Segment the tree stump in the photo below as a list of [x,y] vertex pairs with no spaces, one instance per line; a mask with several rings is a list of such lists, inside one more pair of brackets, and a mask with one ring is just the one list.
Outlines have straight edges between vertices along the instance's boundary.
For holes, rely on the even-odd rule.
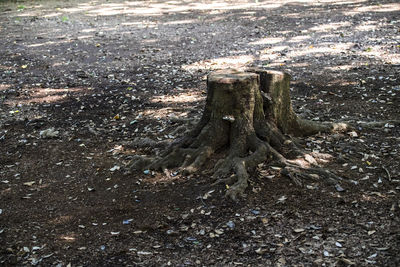
[[253,68],[246,71],[256,73],[260,76],[260,91],[264,98],[264,111],[267,115],[272,123],[276,124],[279,129],[285,134],[290,134],[294,136],[307,136],[319,133],[320,132],[326,132],[343,131],[348,129],[350,125],[343,123],[319,123],[299,118],[293,110],[290,95],[290,82],[291,78],[289,74],[284,72],[254,68]]
[[[331,131],[337,128],[334,124],[320,124],[298,118],[292,109],[289,86],[291,77],[286,73],[259,69],[253,69],[243,72],[232,69],[227,69],[214,72],[208,75],[207,84],[208,89],[206,103],[202,118],[195,128],[187,135],[173,143],[160,157],[152,158],[135,157],[131,165],[132,169],[143,169],[164,170],[171,168],[179,167],[184,174],[191,174],[199,171],[213,154],[220,151],[225,151],[225,156],[216,163],[213,170],[213,177],[217,183],[224,183],[231,185],[225,194],[234,200],[247,189],[249,175],[259,164],[272,159],[282,167],[282,173],[293,179],[298,184],[303,185],[303,179],[316,179],[324,175],[329,181],[336,185],[340,178],[334,174],[318,166],[318,159],[321,155],[307,153],[294,144],[288,134],[302,136],[324,131]],[[290,160],[283,155],[284,147],[296,155],[298,159]]]

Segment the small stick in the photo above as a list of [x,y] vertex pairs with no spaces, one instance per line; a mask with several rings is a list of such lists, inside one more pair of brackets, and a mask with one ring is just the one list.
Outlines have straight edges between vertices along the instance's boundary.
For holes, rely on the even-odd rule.
[[386,174],[387,172],[388,179],[391,183],[392,180],[391,179],[390,171],[389,173],[388,169],[383,166],[382,165],[382,169],[385,170]]

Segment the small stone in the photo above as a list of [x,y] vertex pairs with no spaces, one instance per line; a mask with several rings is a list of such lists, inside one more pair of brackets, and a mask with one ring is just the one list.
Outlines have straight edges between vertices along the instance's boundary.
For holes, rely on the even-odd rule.
[[215,232],[216,234],[220,235],[224,233],[225,232],[221,229],[216,229]]
[[251,210],[251,212],[255,215],[259,215],[260,213],[260,211],[258,210]]
[[226,225],[230,228],[232,229],[235,228],[235,223],[232,221],[228,221]]
[[338,192],[342,192],[346,190],[339,185],[340,184],[335,184],[335,188]]
[[142,251],[138,251],[137,254],[138,255],[146,256],[154,254],[152,252]]
[[350,137],[356,138],[357,136],[358,138],[358,134],[354,131],[350,132],[349,133]]
[[111,168],[110,169],[111,173],[112,172],[119,170],[120,170],[120,166],[116,165]]
[[370,230],[372,231],[368,231],[368,235],[372,235],[377,231],[374,230]]
[[367,258],[369,259],[376,258],[378,254],[376,253],[375,253],[371,255]]
[[255,250],[256,253],[260,255],[263,255],[268,252],[268,249],[264,248],[259,248]]
[[44,130],[40,131],[39,135],[40,135],[41,138],[50,138],[57,137],[59,135],[59,131],[57,131],[53,128],[51,128]]

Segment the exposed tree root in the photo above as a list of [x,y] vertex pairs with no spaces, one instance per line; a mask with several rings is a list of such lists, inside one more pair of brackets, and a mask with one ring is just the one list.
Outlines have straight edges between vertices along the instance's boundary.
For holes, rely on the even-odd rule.
[[[400,125],[400,120],[385,120],[387,121],[382,121],[364,122],[359,122],[353,123],[353,124],[358,126],[362,128],[368,129],[373,128],[380,128],[385,126],[386,125]],[[350,122],[349,124],[351,124]]]
[[[293,112],[289,96],[289,80],[287,75],[279,72],[270,72],[262,70],[251,72],[239,72],[232,69],[211,73],[208,78],[208,92],[206,104],[203,116],[198,124],[191,132],[175,142],[159,156],[153,158],[137,156],[133,158],[130,168],[138,170],[148,169],[165,171],[170,168],[179,168],[184,175],[189,175],[203,170],[204,165],[216,152],[225,151],[226,156],[218,161],[211,172],[212,177],[215,181],[214,185],[223,183],[227,186],[226,196],[234,200],[244,193],[248,185],[249,178],[260,163],[267,162],[282,167],[281,173],[292,179],[295,184],[303,186],[307,180],[323,180],[336,186],[341,178],[319,166],[319,164],[328,161],[329,157],[323,154],[307,153],[300,148],[286,133],[301,136],[322,132],[342,131],[351,128],[346,124],[327,123],[323,124],[298,118]],[[287,149],[295,160],[288,160],[284,154]]]
[[299,126],[298,126],[302,136],[306,136],[313,135],[319,133],[326,133],[345,132],[351,130],[355,128],[350,124],[345,122],[326,122],[322,123],[316,122],[310,120],[302,119],[298,118],[297,122]]

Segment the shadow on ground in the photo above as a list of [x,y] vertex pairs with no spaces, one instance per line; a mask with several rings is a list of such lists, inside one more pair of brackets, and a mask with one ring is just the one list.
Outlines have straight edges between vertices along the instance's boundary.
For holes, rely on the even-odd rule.
[[[223,199],[224,187],[211,188],[208,175],[185,177],[171,170],[171,178],[161,174],[126,174],[124,168],[131,155],[155,153],[153,148],[140,146],[132,140],[171,141],[182,133],[173,131],[184,124],[183,118],[194,120],[201,115],[206,93],[205,77],[210,71],[221,68],[258,66],[287,71],[293,76],[292,96],[296,109],[309,119],[319,120],[376,121],[399,118],[399,4],[394,1],[134,1],[53,1],[15,2],[0,1],[0,146],[0,224],[1,262],[5,264],[80,265],[274,265],[279,266],[303,264],[348,265],[396,265],[398,231],[399,127],[389,124],[377,129],[360,129],[351,135],[319,135],[302,140],[305,148],[332,154],[336,158],[327,167],[351,181],[344,192],[337,192],[316,182],[305,188],[296,188],[276,170],[260,167],[244,200],[237,204]],[[45,138],[42,131],[51,128],[58,132],[54,138]]]

